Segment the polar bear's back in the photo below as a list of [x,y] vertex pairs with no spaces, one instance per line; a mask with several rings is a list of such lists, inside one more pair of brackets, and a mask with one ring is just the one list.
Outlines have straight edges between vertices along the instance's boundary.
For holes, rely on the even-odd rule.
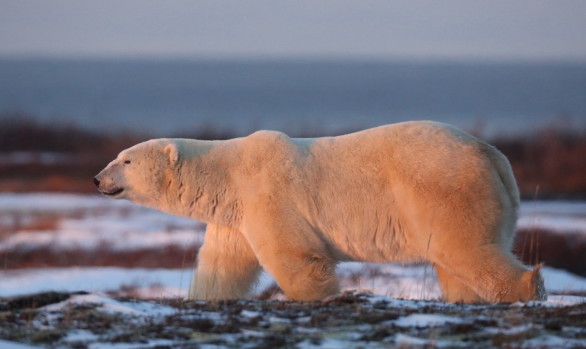
[[318,159],[320,165],[329,164],[331,170],[339,169],[352,170],[360,167],[366,176],[373,170],[389,179],[404,177],[420,180],[420,185],[448,185],[447,190],[452,190],[453,186],[469,178],[485,174],[493,167],[492,160],[507,161],[495,148],[469,134],[449,125],[430,121],[414,121],[382,126],[342,136],[329,138],[319,138],[312,141],[309,151]]
[[[402,241],[412,240],[407,246],[424,248],[427,243],[421,232],[438,231],[463,231],[465,235],[451,238],[462,239],[469,238],[495,242],[509,246],[513,238],[514,226],[517,217],[518,195],[511,168],[505,157],[492,146],[454,127],[436,122],[420,121],[383,126],[343,136],[302,141],[295,141],[301,149],[305,147],[309,154],[305,171],[310,180],[306,182],[306,186],[314,186],[312,193],[320,193],[313,200],[318,206],[316,216],[325,231],[330,230],[336,241],[339,237],[335,231],[346,230],[346,234],[357,234],[356,238],[384,239],[376,245],[400,246],[397,251],[379,251],[381,256],[396,255],[399,250],[409,253],[409,249],[401,246]],[[378,251],[363,251],[372,257]],[[398,256],[398,261],[410,258]]]
[[[390,178],[404,177],[420,181],[419,185],[444,187],[450,191],[474,180],[486,180],[486,176],[494,173],[496,162],[508,165],[508,161],[496,148],[461,130],[446,124],[429,121],[414,121],[382,126],[351,134],[335,137],[331,140],[325,139],[321,157],[329,156],[335,159],[343,159],[354,165],[361,163],[368,166],[373,166]],[[513,175],[511,173],[502,173],[497,176]],[[314,147],[317,152],[319,139]]]

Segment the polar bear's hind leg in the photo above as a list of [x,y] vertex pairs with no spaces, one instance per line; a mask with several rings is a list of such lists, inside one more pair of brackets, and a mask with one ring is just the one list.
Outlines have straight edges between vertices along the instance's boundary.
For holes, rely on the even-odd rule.
[[442,294],[442,299],[447,302],[456,303],[484,303],[485,301],[471,288],[458,279],[443,268],[435,264],[435,268],[438,281]]
[[504,252],[500,246],[493,244],[463,249],[467,252],[454,257],[454,255],[434,261],[451,274],[460,279],[483,299],[489,302],[511,302],[537,300],[541,300],[545,298],[543,290],[543,282],[539,273],[539,268],[528,270],[509,252]]

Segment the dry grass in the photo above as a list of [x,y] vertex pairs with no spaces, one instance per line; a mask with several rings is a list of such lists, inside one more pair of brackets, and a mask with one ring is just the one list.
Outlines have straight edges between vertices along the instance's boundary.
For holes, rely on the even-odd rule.
[[586,276],[586,240],[583,233],[578,232],[574,233],[569,232],[561,233],[554,232],[542,229],[533,229],[529,230],[519,230],[516,237],[514,249],[515,254],[519,256],[524,263],[531,265],[535,265],[539,263],[545,263],[545,265],[560,269],[564,269],[576,274]]
[[521,193],[526,199],[545,198],[586,198],[586,132],[570,131],[551,126],[530,137],[514,139],[498,139],[492,142],[510,159]]

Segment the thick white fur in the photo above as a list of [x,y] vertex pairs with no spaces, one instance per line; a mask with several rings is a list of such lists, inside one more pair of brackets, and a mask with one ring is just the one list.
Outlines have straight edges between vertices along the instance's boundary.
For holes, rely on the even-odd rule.
[[189,294],[190,299],[229,299],[245,297],[256,280],[261,266],[274,277],[290,299],[317,300],[335,294],[339,290],[334,268],[339,261],[364,261],[382,263],[428,261],[435,265],[444,299],[453,302],[509,302],[542,299],[545,295],[539,269],[529,271],[510,253],[519,202],[518,190],[509,164],[505,157],[493,147],[450,125],[424,121],[393,124],[333,138],[293,139],[279,132],[261,131],[247,137],[223,141],[204,141],[181,139],[158,139],[139,144],[124,151],[97,176],[102,193],[125,189],[112,197],[122,198],[169,213],[208,222],[208,228]]

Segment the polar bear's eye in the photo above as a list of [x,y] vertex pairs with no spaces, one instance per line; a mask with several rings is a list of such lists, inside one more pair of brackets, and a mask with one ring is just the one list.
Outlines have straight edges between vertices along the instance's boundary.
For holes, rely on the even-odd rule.
[[127,161],[124,161],[125,166],[126,165],[131,163],[131,161],[129,160],[125,160]]

